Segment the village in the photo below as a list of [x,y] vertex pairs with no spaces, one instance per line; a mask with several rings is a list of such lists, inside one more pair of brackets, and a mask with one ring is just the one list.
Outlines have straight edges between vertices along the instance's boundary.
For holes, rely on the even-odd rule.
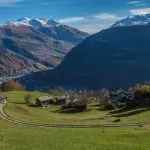
[[[88,137],[93,141],[94,136],[91,135],[91,132],[95,132],[93,134],[97,134],[98,142],[99,145],[99,138],[103,139],[103,141],[105,137],[105,142],[108,143],[108,137],[119,136],[123,134],[130,136],[129,132],[133,131],[133,135],[139,132],[145,132],[146,128],[149,128],[149,118],[150,110],[149,112],[150,100],[150,85],[144,84],[131,87],[127,91],[120,89],[113,92],[106,89],[102,89],[98,91],[75,90],[71,90],[67,91],[62,88],[56,89],[51,89],[47,92],[29,91],[24,91],[21,85],[20,85],[14,81],[5,85],[5,88],[2,88],[0,94],[0,120],[2,128],[4,131],[2,139],[7,139],[8,141],[9,135],[13,132],[15,136],[18,133],[23,132],[22,135],[26,134],[27,138],[30,132],[33,139],[38,136],[40,132],[42,134],[41,137],[46,139],[50,136],[52,140],[54,137],[56,142],[59,134],[64,135],[65,136],[61,139],[65,139],[70,132],[75,132],[78,141],[78,133],[82,136],[87,134]],[[33,143],[33,141],[30,140],[29,143]],[[49,143],[49,138],[47,143],[45,144]]]
[[[74,109],[78,111],[85,111],[88,109],[88,105],[92,100],[93,102],[95,101],[99,102],[99,106],[102,107],[100,108],[105,110],[117,109],[123,107],[129,107],[133,108],[139,105],[140,105],[140,100],[144,98],[141,96],[144,96],[139,94],[141,93],[130,93],[123,91],[122,90],[116,93],[114,92],[108,92],[107,89],[103,89],[100,94],[96,93],[89,93],[84,91],[74,92],[62,94],[58,93],[60,94],[53,96],[47,96],[37,97],[37,98],[32,101],[34,101],[33,105],[37,107],[46,108],[51,106],[52,105],[61,105],[63,110],[68,109]],[[7,103],[8,100],[9,102],[9,100],[6,94],[0,93],[0,103]],[[27,104],[31,104],[32,94],[28,94],[24,96],[24,100],[26,103]],[[146,99],[146,102],[143,100],[142,103],[144,106],[144,101],[145,103],[146,104],[150,104],[150,99]]]

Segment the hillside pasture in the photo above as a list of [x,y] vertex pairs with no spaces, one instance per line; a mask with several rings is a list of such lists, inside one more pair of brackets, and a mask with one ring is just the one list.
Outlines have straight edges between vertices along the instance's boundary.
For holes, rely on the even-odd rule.
[[[24,121],[28,122],[43,123],[57,124],[68,125],[90,125],[113,124],[117,123],[121,124],[128,123],[150,122],[150,118],[149,117],[150,113],[149,108],[138,108],[131,110],[126,110],[122,112],[116,111],[116,109],[113,113],[110,111],[104,111],[100,110],[99,103],[97,102],[89,103],[87,111],[83,112],[74,113],[68,112],[62,112],[61,109],[61,105],[50,105],[48,108],[34,107],[35,99],[41,96],[52,96],[47,93],[31,92],[7,92],[9,93],[5,93],[8,97],[8,103],[5,107],[4,110],[7,115],[13,118]],[[24,96],[28,94],[31,94],[32,96],[31,104],[27,105],[24,100]],[[116,122],[119,118],[120,120],[121,121],[117,122]]]

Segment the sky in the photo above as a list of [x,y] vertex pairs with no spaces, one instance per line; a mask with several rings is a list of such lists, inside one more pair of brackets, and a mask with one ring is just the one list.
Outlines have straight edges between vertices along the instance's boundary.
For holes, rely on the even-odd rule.
[[34,18],[45,18],[54,19],[60,22],[61,23],[69,25],[77,28],[83,31],[91,33],[95,33],[110,26],[115,22],[124,18],[128,16],[137,15],[141,15],[150,13],[150,0],[0,0],[0,24],[2,24],[8,21],[14,21],[18,19],[23,17]]

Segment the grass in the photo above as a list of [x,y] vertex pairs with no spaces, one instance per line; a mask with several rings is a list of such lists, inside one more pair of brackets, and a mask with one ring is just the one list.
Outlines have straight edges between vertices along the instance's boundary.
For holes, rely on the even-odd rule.
[[106,124],[110,123],[112,124],[116,117],[121,119],[122,120],[118,123],[133,123],[146,122],[150,122],[150,113],[149,109],[142,108],[144,109],[142,110],[141,108],[137,109],[130,110],[123,112],[112,114],[115,118],[110,117],[106,117],[106,115],[110,112],[106,111],[101,111],[99,110],[99,106],[94,103],[89,105],[88,110],[89,111],[77,113],[63,113],[59,112],[61,106],[56,105],[52,105],[49,107],[44,109],[40,107],[37,107],[27,106],[24,101],[24,96],[29,93],[32,95],[32,103],[35,103],[35,99],[38,97],[48,95],[47,93],[31,92],[9,92],[5,94],[8,96],[9,102],[6,106],[4,110],[6,114],[14,118],[25,121],[39,122],[57,124],[72,124],[76,125],[83,124],[81,125],[94,124]]
[[[109,112],[104,111],[100,112],[97,107],[90,106],[88,111],[87,112],[75,113],[63,113],[59,112],[61,106],[57,105],[52,105],[49,107],[44,109],[40,107],[36,107],[28,106],[24,103],[24,96],[29,93],[27,92],[10,92],[5,94],[8,96],[9,102],[6,106],[4,110],[6,113],[8,115],[14,118],[25,121],[39,122],[57,124],[99,124],[99,122],[103,120],[103,122],[105,122],[104,117],[105,119],[105,115]],[[46,95],[49,95],[46,93],[40,93],[34,92],[36,93],[32,93],[31,92],[33,101],[31,102],[35,103],[35,101],[34,100],[38,97]]]
[[9,123],[1,120],[0,123],[0,133],[3,132],[3,139],[0,134],[0,149],[3,150],[58,150],[99,150],[97,149],[104,150],[149,150],[150,145],[149,141],[150,137],[150,130],[145,128],[106,128],[103,130],[102,128],[90,129],[69,129],[47,128],[38,128],[26,127]]
[[[149,150],[150,144],[150,126],[143,127],[131,128],[124,127],[120,128],[87,128],[83,129],[75,128],[74,129],[58,128],[27,127],[22,125],[13,124],[3,120],[0,120],[0,150]],[[90,110],[88,112],[73,114],[64,114],[56,112],[61,106],[53,106],[49,108],[44,109],[35,107],[25,106],[23,98],[29,92],[10,92],[6,93],[9,99],[9,102],[5,108],[6,113],[13,117],[17,118],[21,120],[32,121],[57,123],[70,124],[70,123],[75,124],[81,123],[83,124],[92,123],[97,123],[99,120],[103,122],[100,118],[103,117],[109,112],[99,111],[97,106],[91,105],[89,107]],[[139,119],[149,120],[149,111],[138,114]],[[131,116],[124,117],[120,119],[126,122],[128,122],[133,120],[136,121],[136,115]],[[47,95],[47,93],[31,93],[33,100],[37,97]],[[95,121],[98,117],[97,122]]]

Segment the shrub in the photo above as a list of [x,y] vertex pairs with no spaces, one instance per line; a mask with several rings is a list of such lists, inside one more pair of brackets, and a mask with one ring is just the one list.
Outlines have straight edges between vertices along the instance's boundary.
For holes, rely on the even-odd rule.
[[2,84],[2,91],[6,92],[9,91],[23,91],[24,90],[24,86],[18,82],[13,80],[9,81],[5,83]]
[[32,98],[31,94],[27,94],[24,98],[26,104],[30,104],[31,102],[31,98]]
[[130,104],[129,106],[133,106],[144,105],[150,105],[150,101],[146,101],[149,100],[150,100],[150,85],[148,84],[137,84],[136,86],[132,87],[130,87],[128,91],[129,91],[129,93],[135,94],[135,99],[136,101],[135,102]]

